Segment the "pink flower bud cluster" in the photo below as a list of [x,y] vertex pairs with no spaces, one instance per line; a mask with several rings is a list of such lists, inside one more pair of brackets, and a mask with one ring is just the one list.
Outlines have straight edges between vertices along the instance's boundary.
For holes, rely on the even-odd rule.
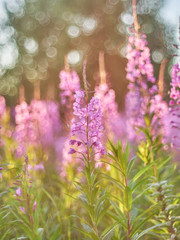
[[151,64],[150,55],[150,51],[147,45],[146,35],[145,34],[141,34],[139,38],[132,36],[129,37],[129,43],[127,47],[127,54],[126,56],[128,60],[127,69],[126,67],[127,74],[127,78],[130,82],[128,86],[129,90],[134,89],[135,85],[136,86],[144,91],[148,91],[152,95],[157,92],[158,89],[156,85],[154,85],[155,81],[156,81],[153,73],[153,65]]
[[30,109],[29,105],[26,102],[22,102],[22,103],[16,106],[15,109],[15,120],[16,124],[15,131],[14,136],[15,134],[15,139],[16,139],[18,143],[17,152],[16,150],[17,157],[20,157],[25,153],[27,144],[33,144],[37,139],[37,132],[35,127],[32,121],[31,120]]
[[171,141],[172,147],[177,148],[175,149],[180,149],[180,66],[178,63],[174,65],[172,71],[172,78],[171,85],[170,98],[171,98],[169,103],[170,107],[170,113],[171,123],[170,121],[171,129]]
[[76,91],[80,89],[80,82],[79,78],[77,74],[74,70],[67,72],[69,71],[62,70],[59,75],[61,81],[60,82],[59,87],[61,91],[60,95],[61,101],[61,105],[66,107],[66,109],[72,109],[72,105],[74,101],[74,95]]
[[73,111],[74,117],[72,120],[71,130],[71,134],[73,138],[70,141],[70,145],[73,145],[74,147],[70,149],[69,153],[72,154],[76,152],[75,147],[80,148],[79,147],[83,148],[84,153],[86,153],[88,149],[92,148],[97,153],[105,154],[105,150],[101,142],[101,136],[103,131],[102,120],[103,115],[102,112],[99,99],[93,97],[88,104],[85,101],[85,95],[84,91],[78,90],[80,91],[76,91],[75,97],[75,101],[73,105],[74,113]]
[[126,107],[127,127],[129,136],[127,137],[132,140],[140,141],[143,137],[143,133],[139,131],[139,127],[145,127],[144,115],[148,112],[148,105],[150,102],[152,97],[157,93],[158,89],[154,76],[153,71],[153,66],[150,59],[150,51],[148,47],[147,48],[147,43],[145,34],[141,34],[139,38],[132,36],[129,37],[129,43],[127,47],[127,54],[126,56],[128,60],[127,69],[126,67],[127,74],[127,78],[129,81],[128,87],[129,91],[126,96],[126,101],[125,99]]
[[49,146],[53,143],[55,135],[60,129],[60,122],[59,117],[58,106],[55,102],[47,101],[48,102],[42,101],[32,100],[30,106],[26,102],[22,102],[21,104],[16,106],[15,111],[16,115],[15,116],[16,125],[15,132],[15,137],[18,143],[17,154],[20,158],[25,152],[27,146],[32,145],[37,146],[41,144],[46,145],[44,146]]
[[0,96],[0,119],[1,119],[4,113],[6,108],[6,104],[5,100],[3,96]]
[[31,120],[34,124],[36,128],[37,132],[38,139],[40,143],[46,146],[50,146],[53,143],[55,134],[59,132],[60,128],[60,123],[59,116],[58,107],[57,103],[50,101],[46,101],[33,100],[30,105],[31,115]]

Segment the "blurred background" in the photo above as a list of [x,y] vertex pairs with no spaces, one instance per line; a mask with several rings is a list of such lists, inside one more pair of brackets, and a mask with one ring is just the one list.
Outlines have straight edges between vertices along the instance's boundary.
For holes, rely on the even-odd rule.
[[[120,110],[123,111],[124,107],[124,97],[127,91],[127,84],[125,67],[127,62],[125,57],[127,41],[133,24],[132,9],[132,0],[0,0],[0,94],[5,96],[8,105],[14,105],[18,103],[19,87],[21,84],[25,86],[25,93],[28,103],[33,97],[33,89],[34,83],[40,80],[41,90],[41,98],[46,99],[49,95],[49,89],[55,87],[55,98],[59,98],[59,73],[64,67],[64,58],[66,54],[71,67],[77,71],[82,80],[82,75],[83,61],[87,59],[87,77],[92,89],[99,80],[99,68],[98,57],[100,51],[104,51],[105,57],[105,66],[111,87],[115,89]],[[151,52],[152,62],[154,66],[156,79],[158,77],[160,65],[164,58],[168,59],[165,75],[165,92],[168,92],[170,77],[170,72],[174,56],[178,50],[173,45],[179,45],[179,26],[180,4],[180,0],[137,0],[137,9],[138,19],[142,31],[146,33]]]

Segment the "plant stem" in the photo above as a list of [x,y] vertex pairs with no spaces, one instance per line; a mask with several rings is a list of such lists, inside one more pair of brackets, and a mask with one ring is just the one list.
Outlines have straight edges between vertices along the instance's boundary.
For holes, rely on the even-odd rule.
[[[130,235],[131,231],[130,224],[130,213],[128,209],[127,211],[127,240],[130,240]],[[127,187],[128,186],[128,182],[126,176],[125,177],[125,186]]]

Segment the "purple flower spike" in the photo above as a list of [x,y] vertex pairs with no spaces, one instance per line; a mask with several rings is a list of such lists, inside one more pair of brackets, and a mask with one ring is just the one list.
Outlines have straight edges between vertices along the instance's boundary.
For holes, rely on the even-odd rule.
[[[81,147],[81,151],[85,153],[87,153],[87,149],[92,147],[93,149],[94,147],[95,152],[100,152],[104,154],[105,152],[103,145],[101,143],[101,136],[103,131],[102,120],[103,115],[102,112],[99,99],[98,99],[94,97],[91,99],[89,103],[86,103],[84,97],[85,99],[85,93],[82,91],[76,91],[75,97],[75,101],[73,105],[74,115],[74,119],[72,119],[71,131],[71,135],[76,137],[76,139],[77,147]],[[74,149],[70,149],[70,154],[74,153],[75,151]],[[74,143],[74,141],[70,140],[70,144]]]
[[170,135],[171,141],[171,146],[175,148],[180,150],[180,66],[178,63],[174,65],[172,71],[172,78],[171,85],[170,98],[171,98],[169,103],[170,107],[170,121],[171,131]]
[[140,127],[145,127],[144,115],[147,113],[148,105],[153,97],[157,94],[158,88],[155,82],[156,82],[153,72],[153,66],[150,59],[150,51],[147,45],[146,34],[140,34],[138,38],[134,35],[129,37],[129,43],[127,47],[127,52],[126,56],[128,60],[127,69],[126,67],[127,74],[126,76],[129,81],[128,87],[129,91],[126,96],[126,107],[127,127],[127,131],[129,135],[128,138],[131,140],[141,141],[144,137],[144,133],[136,134]]

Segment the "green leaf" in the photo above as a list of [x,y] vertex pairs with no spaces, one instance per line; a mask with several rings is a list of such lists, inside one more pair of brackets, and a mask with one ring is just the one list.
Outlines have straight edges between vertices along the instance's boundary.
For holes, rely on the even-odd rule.
[[133,240],[138,240],[139,239],[146,234],[152,230],[159,227],[166,226],[166,223],[159,223],[161,224],[157,224],[145,230],[139,234],[135,235],[132,239]]
[[105,174],[103,174],[104,177],[114,184],[119,188],[123,190],[124,190],[125,186],[119,181],[113,178],[112,177]]
[[86,232],[89,233],[93,232],[93,230],[89,225],[85,223],[81,223],[81,224]]
[[132,158],[128,164],[127,171],[127,177],[128,177],[135,162],[136,158],[136,156]]
[[128,162],[129,156],[129,143],[128,141],[125,149],[124,157],[125,163],[125,169],[127,169]]
[[151,163],[144,167],[133,177],[132,181],[135,182],[148,170],[156,163],[152,162],[154,163]]
[[100,237],[102,240],[111,240],[111,239],[114,234],[114,232],[115,228],[120,224],[114,223],[113,225],[104,230]]
[[128,211],[130,211],[132,207],[132,201],[133,197],[132,199],[132,193],[131,189],[127,186],[125,187],[124,198],[124,205]]
[[116,149],[111,141],[108,139],[108,143],[109,143],[111,147],[111,151],[113,152],[115,156],[117,156],[117,152]]
[[153,215],[154,217],[155,213],[154,211],[153,213],[148,216],[141,221],[140,223],[136,224],[135,229],[134,227],[130,235],[132,237],[142,226],[148,222],[148,220],[152,218]]

